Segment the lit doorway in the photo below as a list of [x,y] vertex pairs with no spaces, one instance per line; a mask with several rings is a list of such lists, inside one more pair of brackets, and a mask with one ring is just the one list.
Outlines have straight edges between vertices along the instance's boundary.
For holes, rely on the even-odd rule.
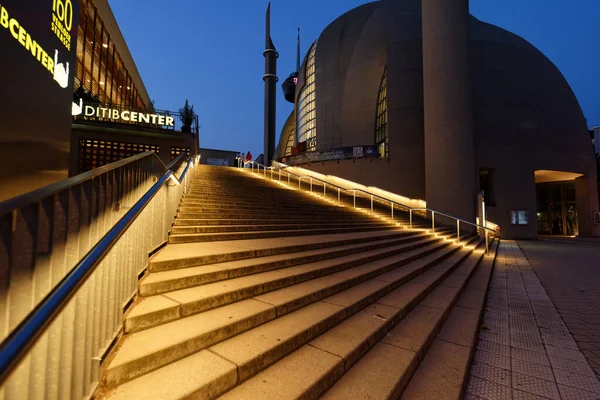
[[545,170],[536,170],[535,174],[537,209],[537,222],[538,234],[543,235],[579,236],[579,227],[578,222],[575,180],[583,176],[582,174],[559,171]]
[[578,223],[576,203],[575,183],[572,181],[563,182],[542,183],[536,185],[537,199],[537,218],[538,234],[545,235],[578,236]]

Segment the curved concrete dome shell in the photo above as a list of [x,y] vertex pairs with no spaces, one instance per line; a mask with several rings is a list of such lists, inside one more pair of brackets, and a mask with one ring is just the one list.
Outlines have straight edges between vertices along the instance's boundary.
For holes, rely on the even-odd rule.
[[[385,158],[312,164],[310,168],[386,189],[408,197],[425,199],[423,75],[421,0],[382,0],[361,6],[346,13],[331,23],[320,35],[316,54],[316,78],[317,150],[349,146],[374,144],[377,101],[383,73],[387,68],[387,93],[389,157]],[[495,189],[497,207],[490,207],[489,214],[492,220],[504,226],[510,225],[507,217],[511,208],[536,210],[534,170],[566,171],[586,175],[595,181],[595,160],[585,120],[577,100],[566,80],[552,62],[527,41],[505,30],[470,17],[469,51],[476,168],[472,179],[477,179],[479,168],[494,169]],[[301,68],[296,97],[303,86],[305,62]],[[523,237],[531,237],[536,228],[534,224],[523,231]]]

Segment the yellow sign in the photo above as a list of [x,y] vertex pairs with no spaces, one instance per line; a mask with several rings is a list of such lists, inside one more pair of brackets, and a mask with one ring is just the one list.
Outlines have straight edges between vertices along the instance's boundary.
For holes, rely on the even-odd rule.
[[53,0],[53,9],[51,29],[67,49],[67,50],[71,50],[71,36],[70,32],[72,27],[73,19],[73,9],[72,0]]
[[0,26],[8,30],[15,40],[19,43],[46,69],[52,74],[55,81],[63,88],[67,88],[69,81],[69,63],[64,64],[58,62],[59,50],[55,50],[53,59],[39,44],[15,18],[11,18],[7,9],[0,5]]

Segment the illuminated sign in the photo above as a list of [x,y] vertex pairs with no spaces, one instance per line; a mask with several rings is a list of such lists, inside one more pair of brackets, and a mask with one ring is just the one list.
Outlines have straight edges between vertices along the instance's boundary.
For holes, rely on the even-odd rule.
[[121,121],[128,122],[150,124],[154,125],[174,127],[174,118],[169,116],[146,113],[127,110],[112,109],[107,107],[84,105],[82,100],[78,103],[72,103],[72,116],[82,116],[100,119],[105,119],[117,122]]
[[[0,5],[0,26],[8,31],[17,42],[23,46],[25,50],[31,54],[45,70],[52,74],[54,80],[58,83],[61,88],[67,88],[69,84],[69,62],[63,63],[59,63],[59,52],[55,49],[53,58],[42,47],[15,18],[11,18],[7,9]],[[71,15],[71,25],[72,23],[72,5],[70,9]],[[70,41],[70,34],[68,36]]]
[[51,29],[65,47],[69,50],[71,50],[71,36],[70,32],[73,24],[73,9],[72,0],[53,0],[52,12],[53,10]]

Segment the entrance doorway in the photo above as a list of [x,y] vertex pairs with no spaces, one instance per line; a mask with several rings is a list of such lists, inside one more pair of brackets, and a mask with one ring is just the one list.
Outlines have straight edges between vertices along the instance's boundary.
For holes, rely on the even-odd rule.
[[574,181],[557,182],[541,183],[536,184],[537,204],[537,218],[538,234],[545,235],[578,236],[579,232],[578,225],[575,185]]

